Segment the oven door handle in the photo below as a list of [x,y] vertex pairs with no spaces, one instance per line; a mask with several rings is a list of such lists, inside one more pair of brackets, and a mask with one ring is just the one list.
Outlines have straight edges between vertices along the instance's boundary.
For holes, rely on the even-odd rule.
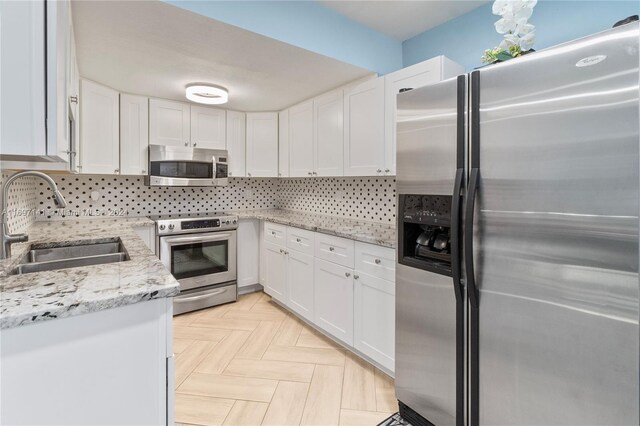
[[227,240],[233,237],[233,233],[216,233],[216,235],[206,236],[200,236],[178,237],[163,237],[162,242],[172,246],[180,244],[184,244],[204,242],[210,242],[214,241]]
[[178,297],[174,298],[174,302],[180,303],[184,302],[188,302],[195,301],[207,298],[216,295],[220,294],[228,290],[226,289],[228,288],[223,288],[215,290],[214,290],[202,295],[188,297],[182,298]]

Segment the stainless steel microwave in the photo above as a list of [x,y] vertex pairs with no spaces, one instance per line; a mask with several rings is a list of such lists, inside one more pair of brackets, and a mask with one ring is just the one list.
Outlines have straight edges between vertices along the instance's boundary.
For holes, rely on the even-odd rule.
[[159,145],[149,145],[149,173],[145,178],[145,185],[150,186],[224,186],[228,184],[228,156],[226,150],[221,150]]

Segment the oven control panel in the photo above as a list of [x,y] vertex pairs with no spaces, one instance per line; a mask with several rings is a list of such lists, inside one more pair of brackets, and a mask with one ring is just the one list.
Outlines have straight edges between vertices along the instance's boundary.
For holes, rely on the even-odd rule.
[[238,217],[231,215],[212,218],[211,217],[201,218],[181,218],[156,220],[157,235],[166,235],[186,233],[192,233],[213,231],[222,230],[232,230],[237,228],[238,224]]

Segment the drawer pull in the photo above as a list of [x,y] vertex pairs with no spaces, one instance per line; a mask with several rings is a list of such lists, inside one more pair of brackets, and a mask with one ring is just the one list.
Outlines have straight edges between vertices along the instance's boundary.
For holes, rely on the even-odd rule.
[[354,279],[357,280],[359,279],[359,275],[354,275]]
[[334,247],[329,247],[329,250],[332,252],[335,250]]
[[276,234],[276,232],[275,231],[271,231],[271,233],[274,237]]
[[300,238],[296,238],[296,242],[300,243],[301,241],[301,239]]
[[284,254],[284,251],[285,250],[281,249],[278,251],[282,254]]
[[345,272],[345,276],[348,277],[352,276],[351,275],[351,273],[347,272]]
[[375,264],[380,264],[381,262],[381,260],[379,259],[375,259]]

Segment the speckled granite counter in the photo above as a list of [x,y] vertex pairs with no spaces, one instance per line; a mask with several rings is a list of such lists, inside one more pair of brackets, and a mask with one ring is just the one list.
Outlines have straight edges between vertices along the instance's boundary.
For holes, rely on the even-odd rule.
[[[131,227],[154,226],[154,222],[144,217],[130,218],[36,222],[28,231],[30,242],[14,244],[12,258],[0,261],[0,329],[10,328],[37,322],[98,311],[158,298],[171,297],[179,293],[178,283]],[[131,260],[122,262],[16,275],[7,275],[18,263],[31,244],[38,243],[92,240],[119,236]]]
[[357,220],[341,217],[290,210],[276,209],[254,210],[237,212],[240,219],[259,219],[290,226],[364,242],[392,248],[396,248],[396,229],[394,225]]

